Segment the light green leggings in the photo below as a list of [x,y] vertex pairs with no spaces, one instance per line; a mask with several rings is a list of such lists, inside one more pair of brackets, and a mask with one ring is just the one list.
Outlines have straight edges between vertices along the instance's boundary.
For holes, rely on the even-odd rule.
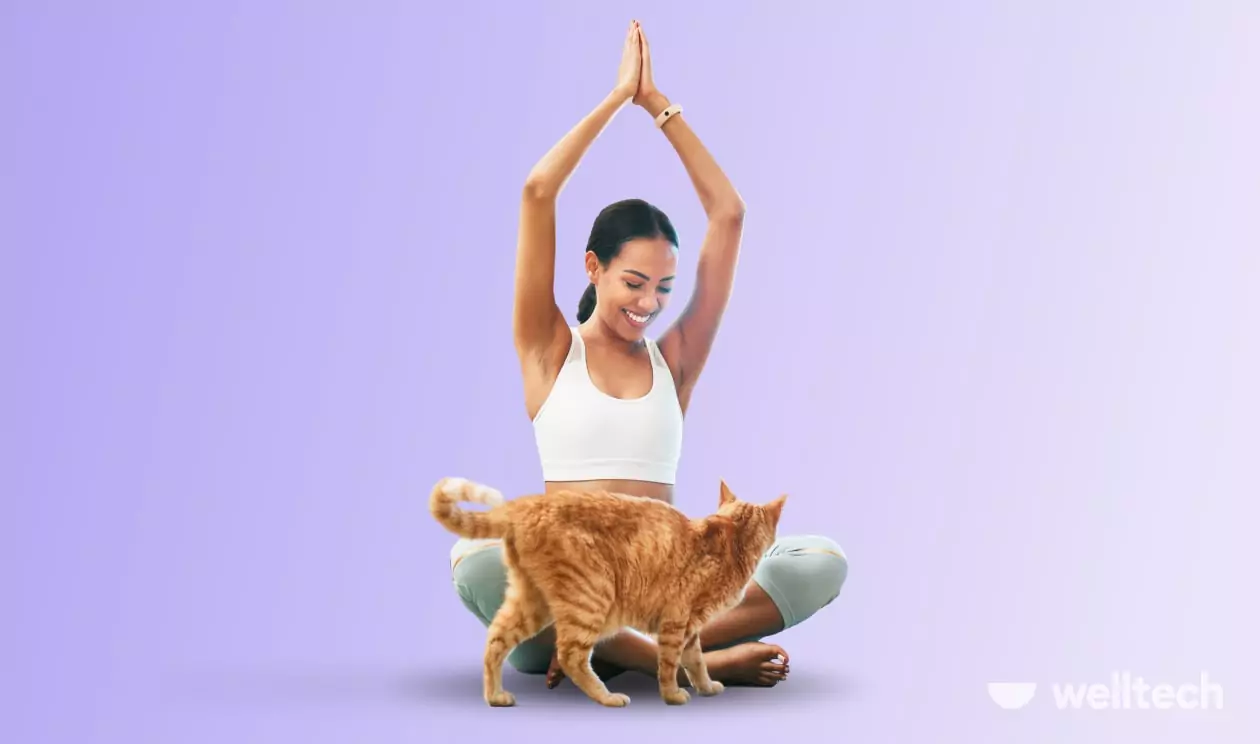
[[[782,537],[767,550],[754,573],[753,581],[763,589],[780,611],[785,629],[801,623],[837,597],[847,576],[848,564],[845,554],[835,542],[826,537],[806,535]],[[452,570],[454,586],[463,603],[487,628],[504,600],[506,586],[506,571],[503,561],[501,544],[497,541],[461,541],[452,552],[453,556],[460,555]],[[529,674],[543,674],[548,670],[554,646],[530,638],[518,646],[509,656],[509,663],[518,671]],[[737,640],[729,645],[760,640],[759,636]]]

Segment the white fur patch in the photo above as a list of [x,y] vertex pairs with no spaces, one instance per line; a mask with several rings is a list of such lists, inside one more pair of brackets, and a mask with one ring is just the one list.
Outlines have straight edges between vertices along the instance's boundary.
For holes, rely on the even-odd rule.
[[483,504],[492,506],[504,503],[504,498],[501,492],[491,487],[479,484],[474,484],[476,491],[476,496],[474,500]]
[[464,478],[450,477],[443,481],[441,489],[443,494],[453,499],[493,506],[504,503],[505,499],[501,492],[488,486],[470,481]]
[[444,480],[442,484],[442,493],[449,497],[457,499],[463,497],[469,483],[465,478],[451,477]]

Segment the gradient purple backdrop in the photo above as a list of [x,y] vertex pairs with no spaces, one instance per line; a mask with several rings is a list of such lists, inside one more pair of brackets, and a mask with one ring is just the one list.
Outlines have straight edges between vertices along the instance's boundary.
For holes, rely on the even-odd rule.
[[[13,3],[0,10],[2,398],[4,740],[18,742],[380,742],[509,739],[639,741],[646,735],[727,740],[1190,742],[1255,740],[1255,511],[1243,505],[1260,495],[1260,15],[1252,2],[1160,3],[440,3]],[[511,674],[520,708],[490,711],[478,697],[482,628],[453,594],[446,560],[451,538],[427,516],[425,494],[439,476],[461,474],[521,493],[541,484],[510,339],[510,298],[517,198],[528,167],[611,88],[625,24],[637,16],[651,35],[658,79],[745,196],[750,211],[734,302],[689,417],[678,504],[692,514],[712,508],[719,476],[751,498],[793,493],[783,529],[832,535],[850,553],[851,576],[839,600],[779,640],[793,657],[790,682],[667,709],[646,682],[618,681],[636,700],[622,712]],[[607,201],[639,195],[663,207],[679,226],[685,297],[704,225],[701,211],[671,147],[639,109],[625,109],[593,148],[561,199],[557,293],[571,318],[584,282],[580,259],[590,220]],[[1223,711],[1056,711],[1047,691],[1022,711],[1002,711],[986,696],[987,681],[1105,682],[1114,669],[1185,683],[1206,670],[1226,691]]]

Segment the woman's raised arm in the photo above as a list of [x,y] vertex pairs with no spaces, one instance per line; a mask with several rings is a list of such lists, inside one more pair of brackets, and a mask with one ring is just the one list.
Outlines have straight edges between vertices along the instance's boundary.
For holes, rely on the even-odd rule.
[[637,90],[640,76],[640,53],[637,22],[632,22],[626,36],[617,82],[612,92],[559,141],[531,170],[524,186],[519,223],[515,276],[515,296],[513,324],[515,344],[523,365],[534,366],[535,362],[547,360],[548,355],[568,333],[567,324],[554,298],[555,256],[555,209],[558,196],[590,146],[612,120],[613,116],[632,100]]
[[[660,338],[660,348],[673,372],[681,405],[686,409],[695,384],[709,355],[732,291],[742,234],[745,205],[735,188],[686,121],[677,113],[666,120],[661,128],[679,156],[691,180],[708,219],[708,224],[699,255],[694,291],[678,319]],[[642,68],[639,88],[634,101],[655,118],[671,106],[670,101],[656,88],[652,77],[651,58],[647,40],[640,29],[642,52]]]

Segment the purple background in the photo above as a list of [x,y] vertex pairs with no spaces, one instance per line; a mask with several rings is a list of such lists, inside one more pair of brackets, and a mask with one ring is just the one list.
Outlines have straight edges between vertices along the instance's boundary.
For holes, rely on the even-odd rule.
[[[1252,2],[1134,2],[1084,3],[467,3],[6,3],[0,14],[0,331],[4,705],[0,739],[16,742],[396,742],[672,737],[759,741],[1249,741],[1256,730],[1255,510],[1243,506],[1260,495],[1260,43],[1260,15]],[[750,209],[735,298],[689,417],[678,505],[696,515],[713,507],[720,476],[749,499],[791,492],[784,531],[830,534],[850,553],[850,578],[838,602],[778,639],[792,654],[788,683],[667,709],[646,682],[620,681],[635,703],[617,712],[513,673],[518,709],[489,711],[479,698],[482,626],[460,606],[449,581],[448,536],[428,517],[424,498],[437,477],[462,474],[519,494],[541,484],[509,335],[516,203],[528,167],[611,88],[626,23],[635,16],[651,36],[659,86],[674,99],[741,191]],[[584,283],[580,257],[591,218],[607,201],[639,195],[665,208],[682,232],[680,298],[688,293],[704,219],[675,153],[640,110],[627,108],[594,146],[561,199],[557,293],[570,318]],[[1022,711],[998,710],[984,691],[986,681],[1105,682],[1115,669],[1186,683],[1205,670],[1226,689],[1224,711],[1055,711],[1046,691]]]

